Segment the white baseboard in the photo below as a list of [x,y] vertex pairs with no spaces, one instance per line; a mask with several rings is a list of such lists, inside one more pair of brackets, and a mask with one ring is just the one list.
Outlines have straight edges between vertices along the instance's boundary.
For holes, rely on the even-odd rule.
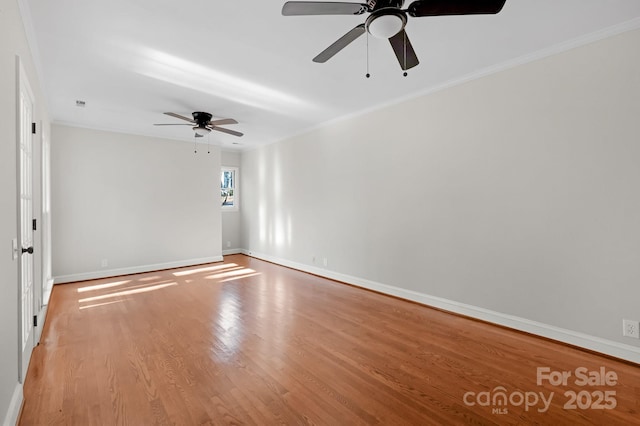
[[231,249],[227,250],[223,250],[222,253],[223,256],[243,253],[242,249]]
[[23,398],[23,387],[21,383],[17,383],[13,394],[6,414],[3,422],[3,426],[16,426],[20,412],[22,406]]
[[360,278],[317,267],[294,262],[269,255],[248,250],[242,250],[243,254],[298,270],[386,294],[473,318],[551,339],[632,362],[640,365],[640,348],[633,346],[550,325],[454,301]]
[[53,282],[57,284],[81,281],[104,278],[148,272],[175,268],[224,261],[222,256],[209,257],[171,262],[156,264],[144,265],[117,269],[105,270],[84,273],[67,275],[54,277]]

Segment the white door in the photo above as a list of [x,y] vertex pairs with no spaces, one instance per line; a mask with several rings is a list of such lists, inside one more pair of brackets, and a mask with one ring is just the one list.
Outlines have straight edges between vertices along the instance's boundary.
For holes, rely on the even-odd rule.
[[19,361],[19,379],[23,384],[30,358],[34,345],[34,331],[33,320],[34,310],[33,235],[32,223],[33,215],[33,175],[32,164],[33,160],[32,139],[32,130],[34,103],[34,99],[31,88],[21,65],[18,60],[18,78],[19,82],[18,101],[18,141],[19,211],[19,260],[20,302],[20,317],[21,355]]

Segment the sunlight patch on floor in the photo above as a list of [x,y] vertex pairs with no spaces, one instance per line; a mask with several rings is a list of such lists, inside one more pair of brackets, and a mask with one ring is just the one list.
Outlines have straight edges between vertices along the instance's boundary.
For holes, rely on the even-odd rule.
[[121,291],[107,294],[81,299],[79,299],[79,302],[82,303],[93,301],[106,299],[114,297],[124,296],[128,295],[141,293],[153,291],[168,287],[177,285],[176,281],[175,282],[167,283],[150,286],[128,290]]
[[215,271],[223,269],[227,269],[235,267],[238,267],[238,265],[234,263],[230,263],[226,264],[208,267],[198,268],[175,272],[172,274],[175,276],[183,276],[195,274],[203,272],[208,272]]
[[89,305],[87,305],[79,307],[80,310],[84,310],[86,309],[98,307],[108,305],[119,303],[129,299],[121,299],[123,300],[119,300],[101,303]]
[[140,278],[137,280],[143,282],[150,281],[157,279],[161,279],[163,277],[159,275],[155,275],[157,276],[147,277]]
[[241,269],[234,270],[232,271],[222,272],[204,277],[206,279],[217,279],[231,277],[235,277],[250,274],[254,274],[252,273],[259,274],[255,270],[248,268],[243,268]]
[[80,293],[91,291],[99,290],[120,286],[128,283],[132,281],[130,280],[126,280],[124,281],[113,282],[111,283],[99,284],[85,287],[81,287],[77,289],[77,292]]
[[256,276],[261,275],[261,273],[257,272],[253,273],[247,273],[247,274],[229,278],[224,279],[219,281],[219,282],[223,283],[227,282],[241,279]]

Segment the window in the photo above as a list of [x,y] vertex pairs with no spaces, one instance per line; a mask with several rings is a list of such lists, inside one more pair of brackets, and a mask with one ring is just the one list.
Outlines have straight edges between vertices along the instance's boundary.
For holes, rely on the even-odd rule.
[[237,181],[238,169],[233,167],[223,167],[221,169],[221,204],[223,210],[238,210],[238,196]]

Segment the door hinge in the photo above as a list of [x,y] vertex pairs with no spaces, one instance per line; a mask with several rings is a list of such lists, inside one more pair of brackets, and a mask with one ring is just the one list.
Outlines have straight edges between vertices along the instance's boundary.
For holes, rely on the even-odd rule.
[[34,315],[33,318],[33,326],[36,327],[37,327],[37,319],[38,319],[37,315]]
[[36,134],[36,124],[34,121],[32,124],[32,134]]
[[34,217],[34,219],[32,219],[32,230],[35,231],[37,230],[37,221]]

